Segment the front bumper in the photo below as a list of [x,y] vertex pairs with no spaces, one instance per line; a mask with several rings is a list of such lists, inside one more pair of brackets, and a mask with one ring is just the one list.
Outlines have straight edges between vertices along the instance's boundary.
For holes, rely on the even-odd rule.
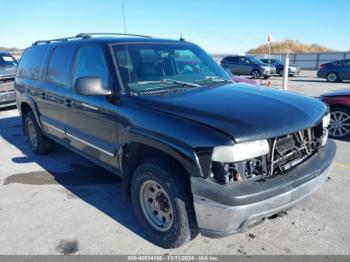
[[322,148],[319,152],[306,161],[285,174],[268,179],[262,182],[255,181],[238,183],[235,185],[220,185],[208,179],[193,177],[191,179],[191,185],[194,201],[194,205],[198,226],[202,234],[209,237],[221,237],[237,233],[243,232],[247,229],[264,221],[272,215],[284,210],[288,209],[318,190],[327,178],[332,168],[332,163],[335,155],[336,149],[335,143],[330,140],[326,147]]

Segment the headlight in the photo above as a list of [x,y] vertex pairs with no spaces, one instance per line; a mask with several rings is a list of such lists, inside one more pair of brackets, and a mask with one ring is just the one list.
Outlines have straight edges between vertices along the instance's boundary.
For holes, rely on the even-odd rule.
[[243,160],[254,158],[259,156],[266,155],[269,151],[269,145],[267,140],[257,140],[249,142],[242,143],[238,143],[234,145],[230,146],[218,146],[214,148],[212,156],[212,161],[229,163],[242,161]]
[[323,120],[323,128],[327,128],[329,126],[331,118],[330,120],[330,113],[328,113],[325,117],[324,115],[322,122]]

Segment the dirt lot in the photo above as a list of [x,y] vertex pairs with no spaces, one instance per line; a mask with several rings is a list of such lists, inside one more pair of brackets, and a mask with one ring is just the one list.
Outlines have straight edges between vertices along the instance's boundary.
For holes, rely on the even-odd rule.
[[[0,254],[57,254],[66,253],[91,254],[263,254],[350,254],[350,202],[350,142],[336,141],[338,148],[335,167],[326,184],[316,194],[293,209],[285,216],[276,218],[245,233],[221,239],[210,239],[200,236],[184,247],[173,250],[164,250],[150,243],[136,220],[130,204],[123,203],[121,197],[121,184],[119,178],[111,175],[102,169],[61,147],[57,147],[56,153],[46,156],[35,156],[23,139],[20,119],[16,109],[0,109]],[[290,90],[312,96],[318,96],[324,92],[350,87],[350,83],[330,84],[314,77],[315,72],[303,72],[301,77],[291,78],[289,84]],[[271,78],[273,85],[277,86],[281,84],[281,77]]]

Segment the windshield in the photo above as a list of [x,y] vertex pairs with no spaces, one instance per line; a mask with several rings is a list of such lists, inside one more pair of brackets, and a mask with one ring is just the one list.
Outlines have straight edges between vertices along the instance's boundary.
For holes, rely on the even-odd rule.
[[265,64],[263,62],[255,57],[249,57],[250,61],[254,64]]
[[6,53],[4,54],[0,54],[0,66],[13,66],[18,64],[14,57],[13,58],[10,54],[6,54]]
[[180,86],[189,88],[200,87],[204,83],[214,83],[230,81],[229,77],[226,73],[208,54],[198,47],[194,45],[186,43],[129,43],[127,44],[117,44],[113,45],[113,51],[118,64],[119,70],[124,86],[134,92],[142,92],[150,90],[176,88]]

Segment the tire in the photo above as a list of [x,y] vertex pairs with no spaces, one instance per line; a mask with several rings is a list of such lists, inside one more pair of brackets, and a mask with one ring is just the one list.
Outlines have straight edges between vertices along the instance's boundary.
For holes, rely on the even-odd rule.
[[25,134],[33,152],[37,154],[47,154],[53,151],[54,149],[54,142],[46,136],[44,134],[39,126],[33,113],[34,112],[28,112],[24,117],[24,126]]
[[282,68],[279,72],[279,74],[282,78],[284,75],[284,70]]
[[[164,158],[156,158],[145,161],[137,167],[132,178],[131,191],[131,195],[134,211],[141,225],[153,243],[164,248],[176,248],[188,242],[196,237],[199,231],[197,226],[193,204],[192,195],[190,191],[190,184],[184,170],[173,161],[168,160]],[[164,198],[158,199],[159,195]],[[158,216],[162,217],[161,222]]]
[[251,72],[251,76],[253,79],[257,79],[261,78],[261,74],[259,70],[257,69],[256,69]]
[[334,83],[339,81],[339,77],[337,73],[335,72],[329,72],[326,76],[327,81],[333,83]]
[[338,139],[350,140],[350,108],[339,106],[335,107],[331,107],[331,121],[330,125],[328,129],[329,131],[329,136],[333,138]]

